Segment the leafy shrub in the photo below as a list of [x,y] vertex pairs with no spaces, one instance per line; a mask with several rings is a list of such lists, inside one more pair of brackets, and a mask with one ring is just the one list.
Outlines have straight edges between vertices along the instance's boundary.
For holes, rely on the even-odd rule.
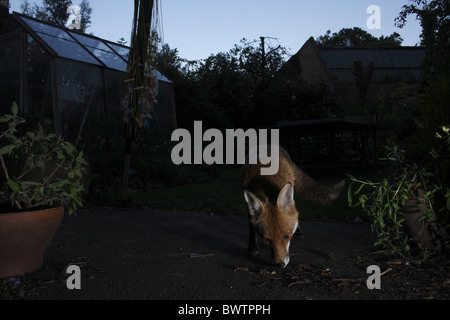
[[0,122],[8,126],[1,132],[0,137],[1,148],[0,153],[0,160],[5,182],[0,189],[0,204],[3,210],[19,210],[65,206],[66,213],[73,214],[82,203],[84,184],[83,178],[86,171],[86,163],[82,152],[78,152],[73,145],[54,134],[45,134],[41,126],[36,132],[29,131],[20,136],[17,127],[26,121],[18,115],[18,106],[14,102],[11,113],[0,117]]

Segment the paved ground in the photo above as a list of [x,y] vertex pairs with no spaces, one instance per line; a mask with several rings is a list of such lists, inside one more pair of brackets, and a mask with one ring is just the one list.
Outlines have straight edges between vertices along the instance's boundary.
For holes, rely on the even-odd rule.
[[[301,223],[304,237],[291,240],[291,263],[284,269],[278,269],[267,263],[270,256],[268,250],[262,250],[259,259],[251,260],[244,255],[247,243],[247,220],[245,216],[231,215],[212,215],[200,213],[131,209],[98,208],[74,216],[65,217],[46,253],[43,268],[20,278],[27,289],[26,299],[250,299],[254,300],[277,299],[352,299],[379,298],[379,290],[369,290],[365,283],[367,267],[361,257],[372,251],[373,238],[367,224],[359,223],[308,221]],[[65,282],[70,275],[65,272],[68,265],[78,265],[81,271],[81,290],[69,290]],[[341,281],[357,282],[358,286],[353,286],[342,295],[339,286]]]

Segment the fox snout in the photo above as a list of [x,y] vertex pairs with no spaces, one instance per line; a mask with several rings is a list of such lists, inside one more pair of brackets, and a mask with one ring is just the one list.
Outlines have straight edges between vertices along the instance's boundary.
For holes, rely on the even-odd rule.
[[286,236],[281,239],[273,239],[273,241],[268,238],[264,238],[263,241],[270,248],[271,254],[271,260],[273,264],[277,267],[283,268],[287,266],[290,260],[289,249],[290,240],[290,236]]
[[272,247],[271,245],[273,262],[277,267],[283,268],[287,266],[290,260],[290,256],[289,252],[290,242],[294,234],[298,227],[298,223],[295,223],[294,227],[291,232],[285,235],[281,238],[276,239],[276,241],[271,243],[274,245]]
[[281,268],[285,268],[288,264],[290,260],[290,257],[289,252],[287,252],[282,256],[277,258],[273,252],[273,261],[274,265]]
[[289,262],[290,260],[290,258],[288,254],[283,262],[275,262],[275,266],[282,268],[285,268]]

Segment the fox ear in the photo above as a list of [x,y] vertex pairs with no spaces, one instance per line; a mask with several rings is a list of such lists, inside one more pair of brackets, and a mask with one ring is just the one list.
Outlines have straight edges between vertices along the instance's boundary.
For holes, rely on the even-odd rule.
[[246,190],[244,190],[244,197],[248,205],[249,211],[252,216],[260,212],[263,206],[262,202],[251,192]]
[[285,210],[290,210],[294,205],[295,207],[294,195],[294,191],[292,186],[290,183],[286,183],[279,193],[277,200],[277,206]]

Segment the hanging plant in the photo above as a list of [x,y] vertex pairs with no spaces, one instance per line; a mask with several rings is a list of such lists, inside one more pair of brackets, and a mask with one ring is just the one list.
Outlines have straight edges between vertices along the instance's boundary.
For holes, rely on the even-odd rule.
[[143,1],[135,0],[135,8],[132,33],[132,40],[128,63],[128,79],[126,80],[127,88],[122,104],[124,111],[124,116],[123,120],[125,125],[128,129],[125,133],[125,140],[131,140],[135,138],[135,129],[148,126],[148,121],[151,117],[154,105],[157,101],[158,89],[158,82],[156,78],[156,47],[157,38],[155,31],[157,8],[156,1]]
[[147,0],[145,1],[135,0],[133,25],[131,39],[131,45],[128,63],[128,79],[125,81],[127,86],[126,93],[122,103],[124,114],[123,120],[124,124],[124,138],[126,142],[125,164],[124,165],[122,198],[126,197],[128,185],[128,174],[130,166],[132,143],[136,136],[136,130],[143,127],[147,128],[156,102],[158,91],[158,82],[156,78],[156,46],[157,40],[155,28],[158,23],[157,14],[157,0]]

